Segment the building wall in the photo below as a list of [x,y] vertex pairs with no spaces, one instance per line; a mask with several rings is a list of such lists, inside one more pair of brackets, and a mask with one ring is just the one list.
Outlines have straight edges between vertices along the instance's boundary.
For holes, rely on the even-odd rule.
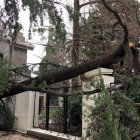
[[[7,58],[8,59],[17,66],[26,65],[27,59],[27,50],[18,48],[10,45],[10,44],[5,41],[2,41],[1,44],[2,45],[4,46],[5,44],[5,51],[4,58]],[[15,114],[15,107],[16,99],[16,95],[11,97],[12,98],[12,102],[8,102],[6,98],[5,101],[7,105],[10,109],[13,114]],[[15,77],[15,80],[25,80],[26,79],[22,77],[18,77],[17,79]],[[11,65],[13,64],[9,65],[9,68],[13,66]]]
[[16,98],[16,102],[15,113],[16,121],[15,128],[19,130],[19,131],[26,132],[27,132],[28,129],[33,128],[33,126],[38,127],[38,109],[39,99],[39,95],[38,91],[37,93],[30,91],[28,91],[17,95]]
[[[62,105],[63,97],[52,96],[56,98],[56,103],[58,100],[58,105],[56,106],[52,106],[50,103],[50,108],[53,108],[62,107]],[[40,93],[40,96],[44,96],[44,109],[46,106],[46,93]],[[50,96],[51,98],[51,95]],[[51,100],[50,101],[51,103]]]
[[[24,38],[22,33],[18,33],[17,40],[20,44],[20,45],[15,44],[11,44],[10,41],[11,40],[10,36],[7,36],[7,40],[2,38],[0,40],[0,53],[4,54],[3,55],[3,58],[7,58],[9,60],[17,66],[21,66],[26,65],[27,61],[27,51],[28,49],[32,50],[33,48],[33,46],[28,46],[27,44],[29,43],[25,42],[25,38]],[[8,99],[6,98],[4,99],[5,101],[6,106],[9,107],[12,113],[15,114],[15,108],[16,100],[17,98],[15,97],[19,95],[17,95],[10,97],[12,98],[12,102],[8,102]],[[14,79],[19,81],[20,80],[26,80],[27,78],[21,76],[19,77],[14,77]],[[12,64],[9,64],[8,68],[14,67],[14,64],[12,67]],[[24,100],[21,95],[22,101],[23,99],[26,103],[26,97]],[[30,72],[26,73],[28,75],[32,74]],[[26,46],[23,45],[26,44]],[[23,108],[24,110],[24,105]]]
[[14,49],[13,48],[12,58],[12,62],[18,66],[22,65],[26,65],[27,61],[27,50],[26,49],[22,49],[17,47],[13,47]]
[[9,58],[10,56],[10,44],[5,40],[0,39],[0,53],[4,54],[5,59],[6,58]]

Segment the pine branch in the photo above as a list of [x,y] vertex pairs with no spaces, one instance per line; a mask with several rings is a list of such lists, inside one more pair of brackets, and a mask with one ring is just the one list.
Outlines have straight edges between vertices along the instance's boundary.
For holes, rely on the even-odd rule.
[[[50,89],[43,90],[37,87],[33,87],[24,85],[19,82],[11,81],[10,81],[12,84],[20,88],[24,89],[28,91],[37,91],[42,93],[46,93],[50,95],[61,97],[66,97],[71,96],[82,95],[81,92],[76,92],[75,90],[75,94],[73,90],[73,93],[67,93],[57,92],[59,91],[55,92]],[[110,92],[111,92],[117,89],[121,89],[123,86],[123,84],[120,84],[113,87],[105,89],[108,90]],[[87,92],[84,92],[84,95],[89,95],[101,92],[101,90],[99,89],[95,89],[95,90]]]

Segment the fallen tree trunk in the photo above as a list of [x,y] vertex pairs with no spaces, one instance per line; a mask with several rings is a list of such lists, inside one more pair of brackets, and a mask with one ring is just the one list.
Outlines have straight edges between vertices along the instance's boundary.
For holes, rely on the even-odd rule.
[[[90,60],[85,63],[80,64],[76,66],[68,68],[61,70],[58,71],[53,73],[44,75],[41,77],[37,76],[39,77],[34,78],[37,84],[41,83],[45,80],[47,82],[47,86],[48,85],[62,81],[67,80],[89,71],[95,69],[99,67],[104,67],[116,62],[124,55],[124,51],[123,46],[122,48],[123,42],[114,52],[110,52],[109,54],[104,55],[92,60]],[[2,99],[2,98],[14,95],[27,91],[28,90],[21,87],[16,84],[15,85],[11,85],[10,89],[9,87],[9,92],[5,91],[7,90],[1,92],[0,95],[0,99]],[[28,79],[30,80],[26,80],[24,81],[19,83],[28,86],[30,85],[33,79]]]

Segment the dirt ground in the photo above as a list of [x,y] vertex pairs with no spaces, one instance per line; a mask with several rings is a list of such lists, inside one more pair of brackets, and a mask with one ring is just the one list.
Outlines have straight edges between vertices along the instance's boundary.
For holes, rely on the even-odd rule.
[[39,140],[39,139],[31,137],[28,136],[23,134],[17,133],[11,133],[7,135],[6,132],[2,131],[0,131],[0,140]]

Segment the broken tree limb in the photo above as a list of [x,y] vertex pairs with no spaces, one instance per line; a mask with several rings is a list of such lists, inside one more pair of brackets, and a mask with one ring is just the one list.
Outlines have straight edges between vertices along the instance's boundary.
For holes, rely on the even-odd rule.
[[[41,77],[39,77],[39,76],[33,79],[33,80],[37,81],[36,82],[36,84],[39,84],[43,82],[44,81],[46,81],[48,85],[62,81],[67,80],[71,78],[73,78],[88,71],[95,69],[99,67],[104,67],[117,62],[120,58],[124,56],[125,51],[124,50],[124,46],[127,45],[128,45],[128,32],[127,28],[122,22],[118,14],[106,4],[104,0],[101,0],[106,8],[115,15],[119,22],[122,27],[123,27],[124,31],[125,34],[123,43],[115,50],[114,51],[102,56],[99,56],[98,58],[88,61],[85,63],[80,64],[73,67],[67,68],[63,70],[60,70],[56,72],[49,74],[44,75]],[[1,91],[0,99],[6,97],[13,95],[19,94],[19,93],[27,91],[28,90],[23,87],[19,87],[18,85],[11,85],[10,89],[9,87],[9,92],[5,91]],[[32,79],[28,79],[30,80],[27,80],[19,83],[24,85],[26,86],[28,86],[31,84],[32,80]]]
[[[67,68],[63,70],[60,70],[56,72],[49,74],[44,75],[41,77],[38,76],[35,78],[33,80],[35,80],[37,84],[42,83],[44,81],[46,81],[47,85],[48,85],[62,81],[70,79],[84,73],[97,68],[100,67],[104,67],[117,62],[124,54],[124,50],[122,45],[120,45],[115,51],[111,52],[108,54],[101,56],[97,57],[96,59],[90,60],[86,62],[73,67]],[[5,89],[5,91],[1,91],[0,99],[2,99],[2,98],[18,94],[29,90],[23,88],[16,85],[11,85],[8,93]],[[27,80],[20,82],[22,84],[28,86],[30,85],[32,81],[32,79],[31,79]]]
[[[102,3],[102,1],[100,0],[96,0],[92,1],[89,2],[85,3],[84,3],[79,6],[81,8],[87,5],[95,4],[98,3]],[[108,0],[107,3],[112,3],[119,2],[119,0]]]
[[[99,89],[97,89],[90,91],[82,93],[82,90],[81,92],[77,91],[76,90],[74,94],[74,90],[73,93],[68,93],[60,92],[56,91],[58,92],[53,91],[50,89],[41,90],[40,88],[36,87],[31,87],[20,84],[22,83],[11,81],[12,83],[13,84],[19,87],[20,88],[28,90],[27,91],[31,90],[29,91],[37,91],[42,93],[46,93],[53,96],[64,97],[72,96],[81,95],[89,95],[97,93],[99,93],[102,91]],[[110,92],[111,92],[117,89],[119,89],[123,87],[123,86],[122,82],[121,84],[113,86],[114,87],[108,88],[106,89]]]
[[117,21],[123,29],[124,33],[124,36],[123,47],[125,51],[126,56],[125,67],[126,68],[125,73],[131,73],[131,72],[133,68],[133,55],[130,47],[129,46],[128,36],[129,34],[127,26],[124,24],[120,16],[116,10],[112,9],[113,8],[109,6],[105,0],[101,0],[104,6],[105,6],[107,10],[114,14],[114,15],[118,21]]

